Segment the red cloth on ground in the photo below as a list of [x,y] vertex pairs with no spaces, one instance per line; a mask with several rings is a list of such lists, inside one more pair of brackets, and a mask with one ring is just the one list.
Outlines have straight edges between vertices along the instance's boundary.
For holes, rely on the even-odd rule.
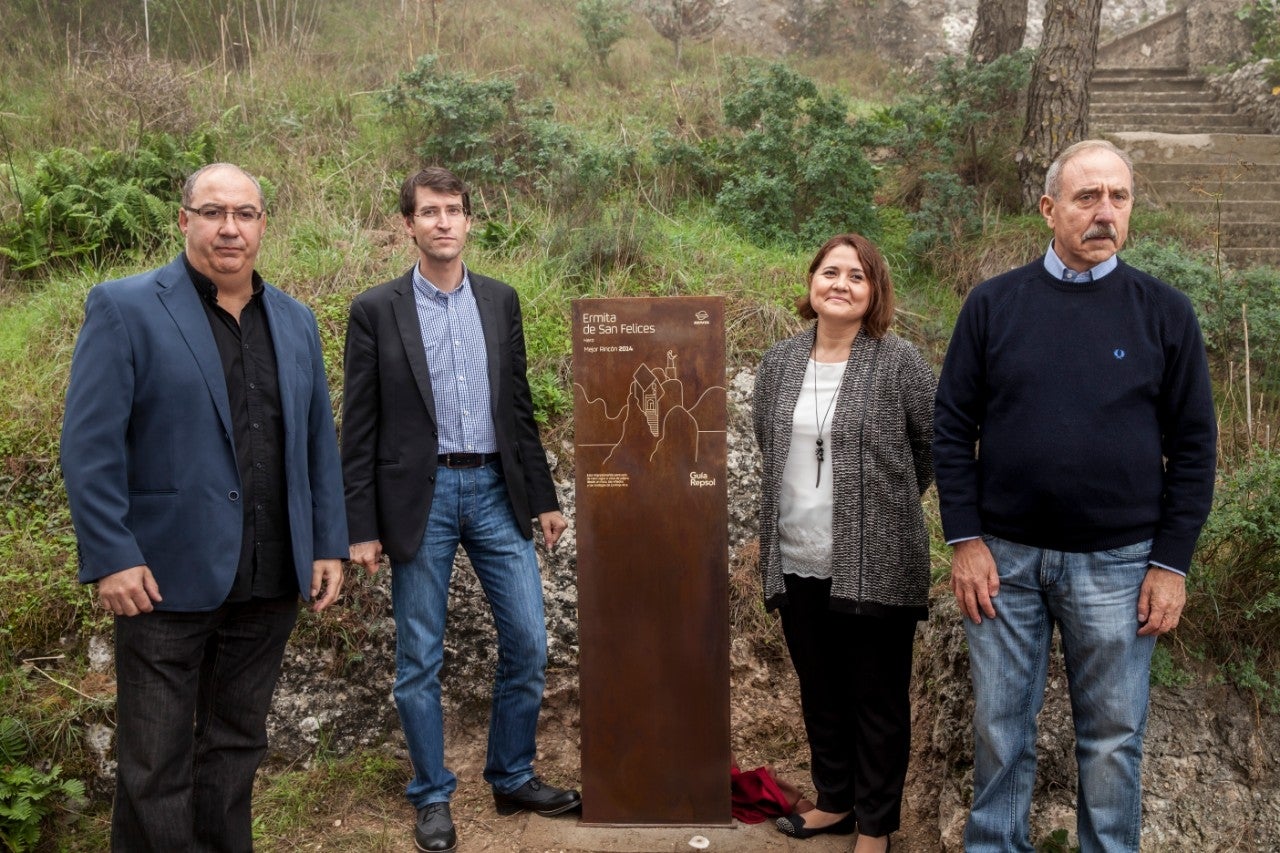
[[[766,766],[743,772],[734,764],[731,769],[731,809],[733,818],[747,824],[755,824],[791,814],[800,798],[793,786],[775,780],[770,767]],[[796,792],[791,795],[786,792],[787,787]]]

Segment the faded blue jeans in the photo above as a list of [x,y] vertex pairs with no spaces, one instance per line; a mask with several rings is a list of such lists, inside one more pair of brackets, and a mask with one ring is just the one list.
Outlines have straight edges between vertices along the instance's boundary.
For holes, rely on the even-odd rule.
[[409,562],[392,564],[392,595],[397,634],[397,671],[394,694],[415,773],[405,792],[415,809],[433,802],[448,802],[456,786],[456,776],[445,766],[440,677],[451,572],[459,543],[465,549],[493,612],[498,639],[498,660],[491,710],[485,780],[500,792],[509,793],[532,778],[537,725],[544,686],[547,645],[540,573],[532,540],[525,538],[517,525],[498,464],[469,469],[438,468],[428,524],[417,554]]
[[1149,566],[1150,541],[1101,552],[1071,553],[1041,549],[983,536],[996,562],[1001,587],[994,601],[997,617],[976,625],[965,619],[975,700],[975,761],[973,806],[965,832],[965,850],[974,853],[1031,853],[1029,814],[1036,767],[1036,716],[1042,708],[1053,626],[1060,630],[1073,714],[1079,775],[1077,825],[1081,853],[1138,851],[1140,838],[1142,741],[1147,719],[1150,661],[1156,638],[1138,636],[1137,607],[1140,588]]

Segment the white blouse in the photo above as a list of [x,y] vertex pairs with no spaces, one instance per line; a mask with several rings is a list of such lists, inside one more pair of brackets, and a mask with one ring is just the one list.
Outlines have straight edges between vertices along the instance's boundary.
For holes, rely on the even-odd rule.
[[[831,416],[847,363],[819,363],[810,358],[793,416],[792,437],[783,476],[779,508],[778,531],[783,573],[819,579],[831,577],[833,484],[830,438]],[[820,423],[824,454],[820,470],[816,452]]]

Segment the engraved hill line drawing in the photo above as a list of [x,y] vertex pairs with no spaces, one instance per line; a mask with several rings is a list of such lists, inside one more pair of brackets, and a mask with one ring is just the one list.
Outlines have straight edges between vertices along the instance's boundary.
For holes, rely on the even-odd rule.
[[[602,396],[591,396],[581,383],[574,382],[575,391],[581,394],[587,412],[576,428],[579,434],[578,445],[582,447],[608,447],[609,451],[603,462],[608,463],[620,447],[629,440],[650,445],[647,462],[652,462],[675,444],[692,442],[692,458],[696,461],[703,434],[724,434],[725,430],[703,430],[698,422],[717,419],[698,416],[698,412],[714,406],[723,407],[727,389],[722,385],[707,387],[691,407],[685,407],[685,385],[678,375],[676,351],[667,350],[665,367],[653,367],[642,361],[633,372],[625,404],[614,414],[609,413],[608,401]],[[633,412],[639,417],[633,424]]]

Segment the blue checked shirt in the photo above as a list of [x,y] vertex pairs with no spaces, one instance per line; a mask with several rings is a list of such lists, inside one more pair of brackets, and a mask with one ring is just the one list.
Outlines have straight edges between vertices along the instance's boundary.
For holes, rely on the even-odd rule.
[[492,416],[485,343],[477,305],[465,266],[462,283],[451,292],[443,292],[425,278],[416,263],[413,270],[415,301],[426,357],[429,367],[437,418],[439,453],[494,453],[497,448]]

